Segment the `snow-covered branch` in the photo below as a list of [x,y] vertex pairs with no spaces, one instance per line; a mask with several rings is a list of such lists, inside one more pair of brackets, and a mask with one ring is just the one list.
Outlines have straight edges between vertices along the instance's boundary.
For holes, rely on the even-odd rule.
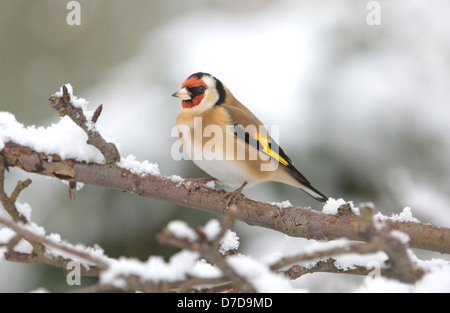
[[63,85],[60,92],[49,98],[49,103],[51,107],[58,111],[59,115],[62,117],[66,115],[85,132],[88,137],[87,143],[97,148],[101,152],[105,159],[106,164],[112,164],[117,162],[121,159],[117,148],[114,143],[107,142],[94,127],[102,111],[102,105],[98,106],[96,110],[92,113],[90,119],[87,115],[86,104],[83,99],[73,98],[66,85]]
[[[187,189],[182,180],[139,170],[139,162],[132,160],[134,166],[126,159],[122,159],[121,163],[113,165],[86,162],[73,159],[63,159],[59,155],[36,152],[33,148],[8,141],[0,153],[4,157],[6,166],[15,166],[29,172],[61,179],[112,188],[146,197],[172,202],[181,205],[223,215],[225,204],[223,197],[224,191],[203,187],[186,196]],[[322,240],[342,238],[347,238],[353,240],[366,240],[359,231],[360,218],[355,214],[334,215],[296,206],[284,206],[251,200],[242,196],[237,202],[238,210],[236,219],[251,225],[255,225],[275,230],[290,236]],[[409,246],[444,253],[450,253],[450,229],[403,219],[393,219],[377,214],[374,218],[379,220],[384,231],[398,230],[407,234],[410,238]]]
[[[105,140],[95,126],[101,112],[101,106],[92,112],[87,110],[85,101],[74,96],[70,86],[63,86],[60,92],[50,98],[50,106],[58,111],[62,118],[60,123],[47,128],[23,127],[10,113],[0,112],[0,199],[9,219],[0,216],[0,223],[6,227],[0,230],[0,259],[16,262],[49,264],[66,270],[69,262],[77,262],[82,265],[81,275],[99,276],[99,282],[95,285],[80,289],[80,292],[115,290],[165,291],[182,290],[222,291],[231,290],[250,292],[296,291],[288,281],[313,272],[348,273],[366,275],[372,273],[367,261],[357,262],[355,258],[346,263],[342,260],[349,255],[370,255],[379,265],[380,275],[408,284],[418,283],[422,276],[442,270],[442,266],[429,267],[415,257],[409,248],[413,247],[450,254],[450,229],[422,223],[412,217],[408,209],[393,219],[373,212],[371,208],[364,206],[357,208],[342,200],[329,200],[322,212],[292,205],[288,202],[278,203],[266,203],[240,197],[233,208],[225,212],[224,191],[204,186],[188,194],[188,182],[176,175],[166,176],[161,175],[156,164],[147,161],[139,162],[132,156],[122,158],[113,142]],[[159,256],[152,256],[145,262],[125,258],[113,259],[106,256],[100,247],[91,248],[62,241],[59,235],[46,235],[44,228],[31,222],[28,207],[24,208],[17,200],[20,194],[32,181],[18,182],[10,196],[4,190],[5,172],[10,167],[16,167],[25,171],[69,182],[69,196],[74,199],[77,183],[102,186],[132,193],[140,196],[162,200],[224,216],[223,222],[213,220],[201,228],[193,229],[181,221],[171,222],[157,237],[158,241],[183,249],[166,262]],[[289,236],[328,241],[321,248],[266,260],[259,260],[237,253],[239,239],[231,229],[235,220],[271,229]]]

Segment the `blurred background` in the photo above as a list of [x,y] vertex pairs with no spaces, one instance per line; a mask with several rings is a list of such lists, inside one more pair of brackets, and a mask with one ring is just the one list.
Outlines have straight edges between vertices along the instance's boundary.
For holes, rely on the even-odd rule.
[[[450,1],[435,0],[432,7],[422,0],[373,1],[380,9],[380,25],[369,25],[367,16],[375,12],[367,7],[369,1],[230,0],[80,1],[81,25],[67,25],[67,0],[5,0],[0,2],[0,110],[12,112],[18,121],[26,125],[48,126],[59,121],[59,117],[48,105],[48,98],[65,83],[71,83],[76,96],[88,99],[92,109],[103,103],[103,112],[98,123],[102,131],[117,142],[122,156],[133,154],[140,161],[147,160],[158,163],[162,175],[176,174],[186,178],[206,177],[190,160],[174,161],[169,151],[176,138],[170,137],[181,102],[170,96],[190,74],[198,71],[209,72],[218,78],[267,125],[279,125],[280,144],[303,174],[320,190],[331,197],[360,202],[373,202],[378,210],[388,215],[400,213],[406,205],[411,207],[414,216],[427,223],[450,227],[450,18]],[[99,244],[110,257],[126,256],[145,260],[151,255],[162,255],[167,259],[177,250],[156,244],[154,237],[170,220],[181,219],[193,226],[203,225],[208,219],[221,217],[187,208],[94,186],[86,186],[78,192],[76,202],[68,199],[67,186],[56,180],[23,173],[15,168],[7,176],[7,191],[11,191],[18,179],[32,178],[33,182],[18,200],[32,205],[32,220],[46,229],[47,233],[58,233],[71,243]],[[0,267],[0,292],[30,291],[42,286],[54,292],[70,290],[62,271],[45,265],[26,265],[1,262]],[[294,239],[271,231],[236,222],[235,229],[241,240],[240,252],[258,257],[291,249]],[[320,206],[301,191],[276,183],[266,183],[244,190],[245,196],[262,201],[283,201],[320,210]],[[313,274],[299,279],[295,284],[313,291],[351,291],[364,278],[342,275]],[[425,258],[436,256],[419,252]],[[82,277],[83,285],[91,281]]]

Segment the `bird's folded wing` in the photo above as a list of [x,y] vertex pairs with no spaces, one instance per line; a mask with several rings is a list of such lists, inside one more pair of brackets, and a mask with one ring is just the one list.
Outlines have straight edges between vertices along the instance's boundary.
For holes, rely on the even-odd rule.
[[300,182],[306,185],[310,185],[310,182],[295,167],[292,161],[278,144],[270,136],[266,128],[259,119],[255,117],[251,111],[239,103],[234,103],[236,104],[224,106],[230,118],[230,122],[234,127],[234,135],[238,140],[242,140],[249,145],[266,154],[287,168],[296,178]]

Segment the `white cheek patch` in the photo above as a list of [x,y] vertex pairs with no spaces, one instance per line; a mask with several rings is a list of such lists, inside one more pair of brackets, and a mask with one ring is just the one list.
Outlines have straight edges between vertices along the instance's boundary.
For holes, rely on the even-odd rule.
[[208,87],[205,92],[204,97],[198,106],[199,109],[203,111],[208,109],[212,107],[216,104],[219,99],[219,95],[216,89],[216,83],[215,81],[212,77],[206,76],[202,78]]
[[213,107],[215,105],[219,98],[219,96],[216,90],[214,89],[208,89],[205,93],[204,99],[201,101],[200,105],[201,105],[206,109]]
[[202,78],[204,82],[205,82],[208,87],[208,89],[215,89],[215,80],[211,77],[207,76],[205,76]]

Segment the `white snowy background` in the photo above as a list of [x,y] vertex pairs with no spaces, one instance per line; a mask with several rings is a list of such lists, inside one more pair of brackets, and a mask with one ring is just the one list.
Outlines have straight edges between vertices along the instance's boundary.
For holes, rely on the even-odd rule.
[[[0,35],[3,45],[0,51],[0,110],[12,113],[24,125],[48,126],[59,123],[60,117],[47,105],[47,99],[65,83],[71,83],[77,96],[87,99],[91,110],[101,103],[105,107],[98,123],[103,133],[117,142],[122,156],[134,155],[137,160],[157,163],[162,176],[176,174],[182,177],[201,177],[205,175],[190,161],[174,161],[169,151],[175,140],[170,134],[181,103],[170,96],[192,72],[209,72],[218,78],[267,125],[278,125],[280,129],[279,143],[306,177],[320,190],[331,197],[349,199],[355,203],[370,201],[385,215],[400,214],[409,206],[413,216],[423,222],[450,227],[450,26],[448,1],[435,1],[431,7],[424,1],[379,1],[381,9],[381,26],[367,25],[367,1],[270,1],[121,1],[80,1],[82,13],[80,26],[67,26],[65,1],[18,1],[0,2]],[[218,216],[93,186],[85,186],[78,192],[76,203],[68,199],[66,186],[55,180],[32,175],[33,184],[18,199],[32,207],[31,220],[73,243],[99,244],[110,257],[126,256],[147,260],[150,255],[162,255],[168,260],[176,251],[157,244],[152,236],[172,220],[181,220],[195,228]],[[413,287],[387,280],[334,274],[311,274],[292,282],[292,288],[308,291],[450,291],[450,271],[445,271]],[[272,231],[237,223],[234,228],[240,239],[240,252],[255,259],[266,260],[275,256],[314,249],[320,243],[286,236]],[[27,291],[42,287],[54,290],[67,290],[62,272],[43,265],[25,265],[0,262],[0,291]],[[321,210],[321,206],[296,189],[275,183],[265,183],[244,191],[248,197],[259,200],[280,202],[288,200],[293,204]],[[31,176],[13,168],[7,175],[7,189],[11,191],[16,181]],[[444,255],[414,251],[422,259],[450,259]]]

